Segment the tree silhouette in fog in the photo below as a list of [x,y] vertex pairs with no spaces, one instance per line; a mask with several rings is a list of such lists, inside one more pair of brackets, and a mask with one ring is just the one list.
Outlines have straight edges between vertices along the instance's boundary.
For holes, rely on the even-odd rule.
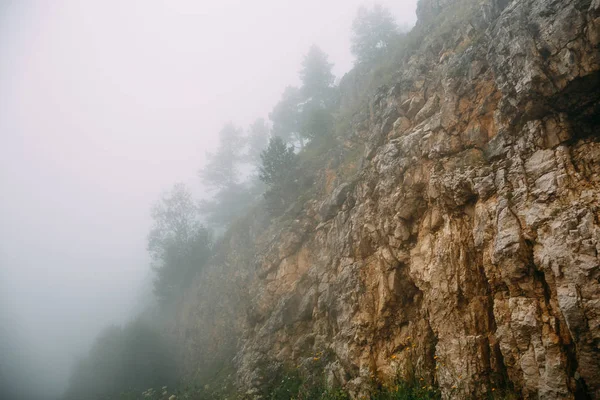
[[169,192],[165,193],[152,209],[153,226],[148,236],[148,249],[155,263],[156,277],[154,283],[154,291],[157,298],[163,302],[174,301],[190,282],[197,270],[202,267],[211,256],[212,248],[212,236],[210,231],[201,224],[200,211],[190,191],[182,184],[176,184]]
[[360,7],[354,20],[352,26],[351,51],[356,57],[359,63],[371,62],[387,52],[391,43],[398,36],[397,26],[390,10],[376,3],[371,10],[365,7]]

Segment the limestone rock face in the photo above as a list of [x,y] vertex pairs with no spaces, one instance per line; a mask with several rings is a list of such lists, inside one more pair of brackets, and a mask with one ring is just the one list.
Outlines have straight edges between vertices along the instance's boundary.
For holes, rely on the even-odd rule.
[[363,122],[353,133],[367,148],[356,179],[326,188],[324,197],[307,202],[292,223],[271,226],[257,236],[254,269],[243,287],[248,291],[236,359],[240,386],[250,390],[261,384],[260,366],[269,361],[299,363],[321,350],[333,353],[327,380],[344,386],[357,396],[373,375],[384,381],[398,374],[407,378],[415,376],[440,387],[444,398],[481,398],[495,390],[510,388],[523,398],[563,399],[600,397],[600,4],[597,0],[463,0],[421,0],[418,13],[424,25],[443,9],[458,21],[451,37],[435,38],[428,32],[421,47],[398,67],[397,85],[379,89]]

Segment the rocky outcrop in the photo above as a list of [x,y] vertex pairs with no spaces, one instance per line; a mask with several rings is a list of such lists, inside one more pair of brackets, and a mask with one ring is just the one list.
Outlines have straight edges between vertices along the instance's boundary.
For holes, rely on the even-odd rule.
[[370,103],[367,119],[353,126],[351,143],[366,143],[360,170],[352,181],[323,184],[324,196],[308,201],[300,213],[284,225],[278,222],[256,236],[255,275],[247,274],[247,307],[239,328],[239,346],[236,359],[240,386],[250,390],[262,383],[261,367],[270,362],[301,363],[319,351],[328,350],[334,355],[326,368],[329,383],[341,384],[355,396],[365,392],[372,378],[414,377],[439,386],[444,398],[478,398],[503,390],[513,391],[523,398],[563,399],[600,397],[600,54],[600,4],[597,0],[445,1],[421,0],[419,7],[422,26],[437,18],[456,22],[430,26],[419,47],[407,56],[392,84],[380,89]]

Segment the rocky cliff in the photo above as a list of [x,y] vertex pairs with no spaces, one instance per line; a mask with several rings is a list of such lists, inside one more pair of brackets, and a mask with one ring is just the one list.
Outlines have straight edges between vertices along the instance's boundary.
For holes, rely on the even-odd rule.
[[[225,310],[221,316],[207,305],[206,283],[199,283],[180,312],[177,333],[185,345],[189,369],[226,348],[234,352],[239,384],[250,392],[264,380],[264,365],[271,363],[303,364],[327,351],[326,374],[329,383],[342,385],[354,395],[365,394],[372,378],[415,377],[440,388],[444,398],[481,398],[499,388],[509,388],[523,398],[600,398],[600,51],[600,0],[420,0],[419,22],[407,40],[413,40],[393,77],[355,114],[326,168],[319,171],[314,196],[299,205],[293,216],[260,228],[247,221],[228,239],[219,268],[232,291],[214,297]],[[342,96],[361,96],[360,78],[355,71],[342,81]],[[243,239],[251,250],[242,255],[235,247]],[[235,336],[236,341],[219,342],[225,333]],[[226,321],[219,326],[209,321]],[[237,300],[227,300],[233,292]]]

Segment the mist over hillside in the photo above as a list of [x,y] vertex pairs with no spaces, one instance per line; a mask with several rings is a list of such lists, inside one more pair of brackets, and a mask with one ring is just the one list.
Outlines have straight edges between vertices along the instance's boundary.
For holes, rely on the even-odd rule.
[[[76,361],[86,355],[96,336],[108,325],[125,323],[153,303],[152,284],[154,273],[146,247],[146,237],[151,227],[151,205],[175,182],[185,182],[198,198],[210,197],[196,173],[205,164],[207,152],[215,151],[221,126],[230,121],[245,127],[261,116],[266,119],[286,86],[299,84],[298,72],[304,53],[316,42],[327,51],[338,79],[351,68],[350,25],[361,2],[300,2],[284,4],[273,1],[260,1],[247,4],[231,1],[218,2],[82,3],[69,1],[24,3],[7,1],[0,4],[0,139],[0,180],[5,189],[0,204],[0,261],[2,272],[2,374],[11,398],[56,399],[65,388]],[[415,20],[415,3],[387,3],[402,26],[412,26]]]
[[0,209],[0,400],[213,400],[582,399],[600,398],[600,2],[596,0],[465,0],[249,2],[226,1],[62,2],[5,3],[0,4]]

